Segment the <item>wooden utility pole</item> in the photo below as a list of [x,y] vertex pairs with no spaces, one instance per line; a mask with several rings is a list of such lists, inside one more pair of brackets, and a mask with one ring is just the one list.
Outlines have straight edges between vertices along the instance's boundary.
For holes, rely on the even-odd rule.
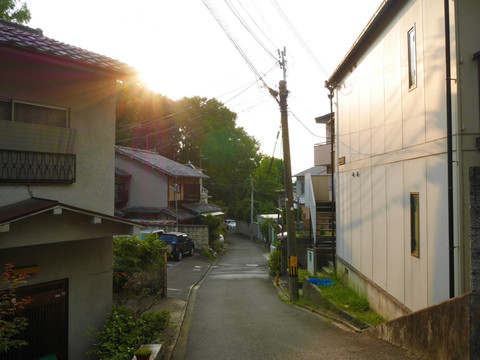
[[286,63],[284,58],[285,54],[285,49],[279,54],[281,55],[280,66],[282,67],[284,79],[279,82],[279,100],[281,115],[282,137],[283,142],[285,195],[286,212],[287,232],[288,258],[289,289],[290,295],[290,300],[296,301],[299,299],[298,282],[298,262],[296,252],[296,241],[294,217],[293,193],[290,152],[289,139],[287,102],[288,92],[286,85]]

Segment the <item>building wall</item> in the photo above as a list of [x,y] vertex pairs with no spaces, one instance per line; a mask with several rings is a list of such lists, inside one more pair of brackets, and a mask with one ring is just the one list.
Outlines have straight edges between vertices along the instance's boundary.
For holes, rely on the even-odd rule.
[[168,176],[135,160],[130,159],[122,155],[117,154],[115,158],[115,166],[120,169],[132,175],[129,192],[129,201],[126,207],[132,207],[136,206],[147,207],[168,208]]
[[60,279],[68,279],[69,283],[68,296],[68,350],[70,359],[76,359],[85,358],[84,353],[91,347],[90,340],[84,336],[92,326],[100,329],[111,310],[112,302],[112,262],[111,255],[113,250],[111,237],[42,245],[10,249],[5,249],[0,252],[0,264],[13,263],[17,266],[39,265],[41,271],[32,275],[26,285],[33,285]]
[[[412,0],[407,2],[379,33],[378,37],[336,91],[337,110],[338,157],[345,157],[345,164],[338,167],[337,200],[337,255],[349,265],[412,311],[448,299],[448,251],[446,133],[443,0]],[[420,197],[420,257],[412,256],[410,244],[410,192],[418,192]],[[410,90],[408,84],[408,60],[407,33],[414,25],[416,30],[417,72],[417,87]]]
[[[76,156],[76,182],[71,185],[33,185],[29,186],[1,185],[0,190],[0,206],[26,199],[32,196],[57,200],[67,204],[111,215],[114,210],[114,152],[116,80],[101,73],[75,66],[65,67],[59,61],[47,62],[40,56],[26,57],[16,50],[0,48],[0,97],[5,98],[68,108],[70,112],[70,124],[74,137],[70,144],[70,148]],[[64,150],[56,148],[56,138],[47,136],[42,143],[27,143],[28,149],[34,151],[62,152]],[[18,124],[20,134],[25,127],[49,128],[48,126],[27,124]],[[16,144],[21,145],[19,140]]]

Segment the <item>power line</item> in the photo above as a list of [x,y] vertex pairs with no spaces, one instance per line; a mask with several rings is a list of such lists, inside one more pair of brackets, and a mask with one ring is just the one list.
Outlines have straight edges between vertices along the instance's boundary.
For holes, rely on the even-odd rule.
[[264,51],[276,61],[276,58],[274,54],[268,50],[268,49],[248,25],[244,19],[243,19],[238,11],[229,0],[224,0],[227,5],[231,11],[239,21],[241,24],[247,31],[264,50]]
[[303,39],[295,27],[288,18],[276,0],[270,0],[282,19],[286,24],[300,44],[304,49],[311,59],[317,66],[322,72],[324,76],[328,78],[329,74],[325,68],[314,54],[308,45]]
[[259,80],[261,80],[268,89],[268,87],[263,78],[258,71],[252,61],[247,54],[242,48],[231,32],[229,30],[226,24],[224,24],[220,17],[209,3],[208,0],[202,0],[204,4],[227,36],[233,45],[237,50],[249,67],[252,70]]

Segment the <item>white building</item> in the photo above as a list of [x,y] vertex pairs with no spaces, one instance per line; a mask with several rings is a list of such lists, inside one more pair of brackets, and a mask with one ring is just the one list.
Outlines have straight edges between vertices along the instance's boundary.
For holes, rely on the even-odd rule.
[[[480,1],[408,0],[385,0],[379,9],[327,82],[334,94],[336,141],[337,257],[338,267],[358,290],[368,296],[374,309],[390,319],[430,306],[471,290],[471,260],[469,202],[470,197],[469,168],[480,165],[479,149],[476,144],[480,132],[479,99]],[[452,201],[449,202],[449,172],[452,180]],[[444,4],[448,6],[449,16],[445,16]],[[446,125],[451,121],[452,133]],[[448,145],[448,139],[452,140],[451,151]]]

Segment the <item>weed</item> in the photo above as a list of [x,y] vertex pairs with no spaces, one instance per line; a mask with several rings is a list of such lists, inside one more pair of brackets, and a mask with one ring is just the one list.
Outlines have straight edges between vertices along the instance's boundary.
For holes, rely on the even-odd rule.
[[354,290],[344,283],[341,278],[336,276],[333,274],[322,274],[314,278],[329,279],[336,285],[327,287],[322,287],[321,291],[322,297],[334,304],[338,308],[347,312],[353,315],[358,319],[374,326],[385,322],[386,320],[372,309],[371,310],[369,302],[365,297],[361,296]]

